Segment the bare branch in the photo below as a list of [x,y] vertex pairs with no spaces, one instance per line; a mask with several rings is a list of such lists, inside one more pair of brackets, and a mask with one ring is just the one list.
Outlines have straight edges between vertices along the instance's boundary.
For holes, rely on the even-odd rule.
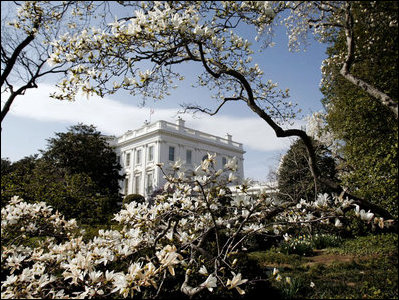
[[[261,108],[255,102],[251,86],[244,76],[240,73],[234,70],[226,68],[217,73],[213,71],[208,67],[200,45],[201,60],[205,68],[210,74],[216,78],[220,78],[221,74],[226,74],[232,76],[240,82],[244,88],[247,94],[246,102],[250,109],[265,121],[274,131],[277,137],[288,137],[297,136],[303,140],[309,156],[309,164],[312,175],[316,183],[322,183],[328,186],[339,194],[343,191],[343,188],[336,182],[328,178],[322,177],[317,167],[315,151],[311,139],[304,130],[296,129],[289,129],[285,130],[281,127]],[[358,203],[367,209],[370,209],[387,219],[395,219],[387,210],[364,199],[355,196],[345,191],[344,195],[353,199]]]

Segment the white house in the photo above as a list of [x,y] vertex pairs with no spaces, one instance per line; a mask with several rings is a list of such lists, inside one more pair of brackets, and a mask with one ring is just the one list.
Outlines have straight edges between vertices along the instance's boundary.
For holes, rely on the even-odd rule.
[[242,144],[232,140],[232,136],[228,134],[223,138],[185,127],[185,121],[179,118],[175,124],[165,121],[158,121],[150,124],[148,123],[141,127],[135,130],[130,130],[121,136],[108,138],[110,145],[114,147],[123,168],[122,171],[126,176],[121,188],[121,192],[125,195],[132,194],[140,194],[146,197],[150,195],[154,189],[163,185],[165,180],[161,171],[157,164],[162,163],[166,166],[175,161],[179,160],[183,161],[186,169],[193,169],[200,164],[203,159],[207,157],[207,153],[216,154],[216,169],[222,168],[227,161],[236,156],[238,167],[236,176],[240,179],[244,179],[243,162],[243,155],[245,152]]

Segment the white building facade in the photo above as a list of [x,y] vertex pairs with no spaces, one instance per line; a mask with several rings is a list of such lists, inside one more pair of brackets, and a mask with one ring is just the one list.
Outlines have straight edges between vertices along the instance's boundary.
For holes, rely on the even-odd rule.
[[209,134],[185,127],[185,121],[179,118],[175,124],[165,121],[158,121],[150,124],[146,124],[137,130],[132,131],[128,131],[120,137],[108,137],[109,144],[114,147],[122,166],[122,171],[125,175],[125,179],[121,186],[121,193],[125,195],[132,194],[140,194],[146,197],[150,196],[155,189],[162,186],[166,182],[160,169],[156,164],[163,163],[166,171],[168,165],[173,164],[176,160],[181,160],[185,169],[190,170],[198,166],[208,153],[212,154],[216,154],[216,162],[215,169],[222,169],[229,159],[236,157],[238,166],[236,176],[240,179],[244,179],[243,162],[243,156],[245,152],[241,143],[234,142],[231,135],[227,134],[225,138],[220,137]]

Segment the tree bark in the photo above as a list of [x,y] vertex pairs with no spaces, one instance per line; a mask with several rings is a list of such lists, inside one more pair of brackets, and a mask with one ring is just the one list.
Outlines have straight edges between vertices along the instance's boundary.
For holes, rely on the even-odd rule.
[[389,96],[370,84],[357,77],[352,73],[350,71],[353,64],[354,58],[354,54],[355,46],[353,36],[353,18],[351,12],[351,3],[347,2],[346,6],[345,19],[345,24],[344,28],[345,32],[347,48],[347,52],[346,56],[345,61],[339,73],[347,80],[353,84],[358,87],[378,101],[383,105],[389,108],[394,115],[397,120],[398,118],[398,103],[396,102]]
[[199,47],[202,63],[205,68],[213,77],[218,78],[223,74],[229,75],[235,78],[242,86],[247,93],[247,98],[245,100],[249,108],[267,123],[274,131],[277,137],[288,137],[297,136],[304,142],[309,158],[309,164],[311,173],[316,183],[322,183],[328,186],[338,194],[342,194],[345,197],[352,199],[363,208],[377,214],[387,220],[392,219],[397,223],[395,218],[385,209],[366,200],[355,196],[349,193],[337,183],[327,178],[323,178],[317,168],[315,150],[313,146],[312,141],[305,131],[297,129],[292,129],[284,130],[261,108],[255,102],[251,86],[244,76],[240,73],[234,70],[226,68],[220,68],[218,72],[212,71],[208,66],[202,50],[202,45],[199,43]]

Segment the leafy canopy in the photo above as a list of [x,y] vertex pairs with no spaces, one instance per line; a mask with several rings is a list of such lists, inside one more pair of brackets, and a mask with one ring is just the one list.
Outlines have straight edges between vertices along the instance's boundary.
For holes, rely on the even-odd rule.
[[[327,109],[327,114],[326,118],[329,130],[334,134],[336,138],[343,141],[342,145],[339,150],[344,158],[340,165],[340,169],[344,170],[341,175],[344,184],[357,195],[387,208],[393,215],[397,216],[398,182],[398,163],[397,159],[398,143],[398,132],[397,121],[387,107],[376,101],[362,90],[346,81],[339,73],[339,66],[335,63],[346,51],[346,36],[342,32],[330,40],[332,44],[327,51],[328,57],[322,66],[323,76],[321,91],[324,95],[323,103]],[[356,43],[368,46],[356,48],[353,70],[354,74],[378,87],[394,99],[398,99],[398,70],[397,66],[398,48],[398,38],[397,29],[384,25],[387,19],[397,18],[397,2],[380,1],[375,3],[363,2],[353,5],[354,18],[358,20],[355,27]],[[365,15],[364,11],[373,11]]]

